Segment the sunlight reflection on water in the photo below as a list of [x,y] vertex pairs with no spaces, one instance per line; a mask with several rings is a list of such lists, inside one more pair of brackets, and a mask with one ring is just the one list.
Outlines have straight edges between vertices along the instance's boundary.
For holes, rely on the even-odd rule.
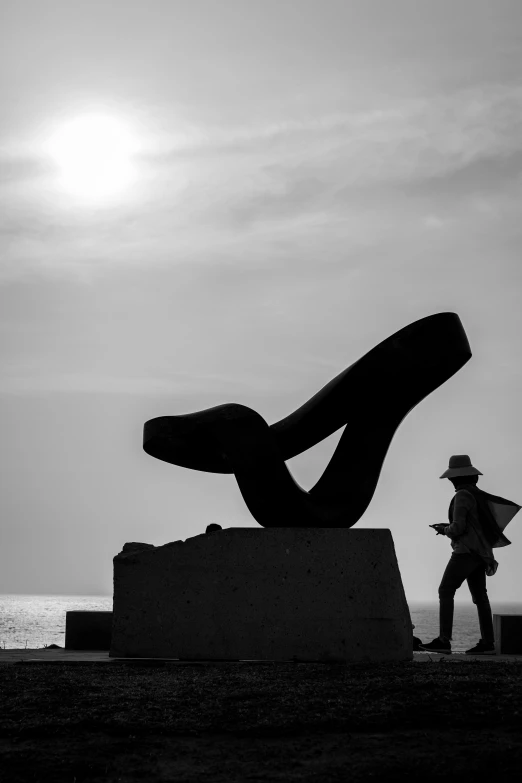
[[0,647],[7,649],[36,649],[52,644],[65,647],[65,628],[66,612],[72,610],[113,610],[113,596],[74,596],[52,595],[0,595]]

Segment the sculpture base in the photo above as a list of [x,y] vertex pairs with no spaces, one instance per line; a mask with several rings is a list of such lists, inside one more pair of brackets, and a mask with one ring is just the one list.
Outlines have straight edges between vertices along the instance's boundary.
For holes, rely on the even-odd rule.
[[194,660],[285,660],[339,662],[407,660],[412,658],[412,626],[390,531],[383,529],[232,528],[156,547],[145,544],[126,544],[123,551],[114,558],[114,595],[111,657],[154,657]]
[[65,649],[72,650],[109,650],[111,645],[113,611],[96,611],[72,610],[66,612]]
[[522,655],[522,615],[506,614],[493,614],[493,621],[495,641],[495,648],[498,655],[503,654],[511,654]]

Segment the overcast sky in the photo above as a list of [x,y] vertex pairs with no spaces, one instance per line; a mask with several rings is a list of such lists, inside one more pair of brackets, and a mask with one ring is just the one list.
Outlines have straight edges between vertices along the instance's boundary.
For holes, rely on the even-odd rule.
[[[0,317],[1,504],[0,593],[112,593],[112,558],[128,540],[160,544],[200,534],[208,523],[259,527],[245,506],[233,477],[194,472],[154,460],[142,451],[142,422],[155,416],[186,413],[233,400],[255,408],[270,423],[284,417],[375,344],[414,320],[438,312],[457,311],[467,332],[474,357],[462,370],[409,414],[393,439],[372,504],[357,526],[391,528],[408,599],[433,599],[450,552],[449,540],[434,535],[427,525],[445,520],[453,486],[439,479],[453,453],[468,453],[481,472],[480,487],[522,504],[521,326],[522,154],[522,2],[516,0],[277,0],[1,0],[0,9]],[[63,128],[93,114],[117,122],[132,140],[126,185],[98,196],[82,191],[81,171],[73,182],[52,150]],[[496,552],[501,567],[488,584],[491,601],[522,600],[522,512],[506,530],[514,545]],[[338,439],[339,433],[288,464],[305,489],[316,483]],[[470,600],[465,586],[456,599]]]

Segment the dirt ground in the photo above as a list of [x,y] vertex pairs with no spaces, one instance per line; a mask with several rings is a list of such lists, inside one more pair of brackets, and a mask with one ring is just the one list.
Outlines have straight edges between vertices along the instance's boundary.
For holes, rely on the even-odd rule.
[[232,783],[246,781],[388,781],[493,780],[497,783],[517,781],[522,767],[522,665],[493,662],[450,664],[443,661],[431,664],[403,663],[347,666],[317,664],[200,666],[138,665],[3,664],[0,668],[0,767],[3,779],[12,783],[35,781],[175,781],[179,783]]

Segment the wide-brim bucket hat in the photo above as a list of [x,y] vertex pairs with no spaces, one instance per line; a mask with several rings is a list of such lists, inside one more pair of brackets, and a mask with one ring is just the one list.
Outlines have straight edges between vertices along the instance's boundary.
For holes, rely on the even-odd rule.
[[440,477],[441,479],[448,478],[450,479],[456,477],[478,475],[483,475],[480,471],[473,466],[468,455],[452,455],[449,460],[449,467]]

